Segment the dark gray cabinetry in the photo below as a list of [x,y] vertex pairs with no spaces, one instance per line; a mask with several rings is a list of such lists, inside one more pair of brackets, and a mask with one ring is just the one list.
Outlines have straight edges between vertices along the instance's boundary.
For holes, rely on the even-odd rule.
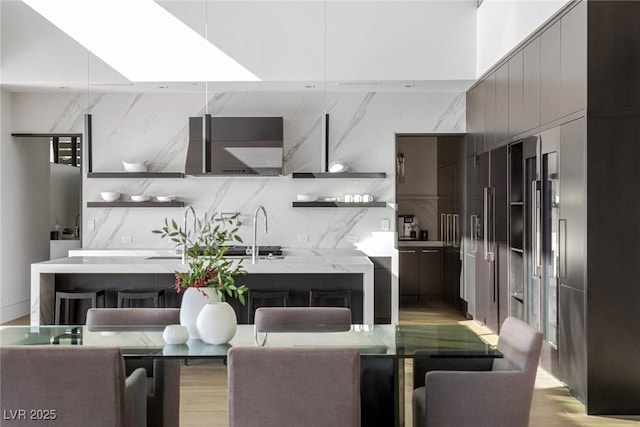
[[[561,18],[561,95],[560,102],[562,117],[586,108],[587,94],[587,2],[583,1]],[[618,24],[612,24],[607,31],[617,31]],[[609,3],[622,3],[613,1]]]
[[399,292],[401,296],[418,296],[420,289],[420,258],[418,248],[410,247],[400,247],[398,251],[399,253]]
[[496,99],[496,73],[494,72],[486,77],[481,84],[484,88],[484,142],[483,151],[492,149],[497,144],[497,122]]
[[370,257],[370,259],[374,265],[374,321],[376,324],[381,323],[391,323],[391,257]]
[[540,126],[541,102],[541,71],[540,67],[541,59],[541,43],[539,37],[531,41],[523,50],[523,105],[522,128],[523,131],[531,130]]
[[558,21],[540,35],[540,43],[541,59],[540,63],[541,79],[540,93],[541,111],[540,110],[542,124],[548,123],[561,117],[561,105],[560,101],[561,97],[561,44],[560,40],[561,34],[561,21]]
[[509,92],[509,136],[517,135],[524,131],[524,73],[524,56],[523,51],[519,51],[510,58],[508,63],[509,73],[508,94]]
[[443,294],[442,271],[441,248],[422,247],[424,248],[419,248],[420,270],[420,295],[421,299],[426,298],[441,298]]
[[575,394],[583,400],[586,396],[586,362],[585,307],[586,221],[586,160],[585,119],[579,119],[561,126],[560,131],[559,163],[560,179],[560,192],[558,238],[558,259],[559,290],[558,299],[558,353],[560,376],[570,387]]
[[507,139],[509,135],[509,68],[506,62],[495,71],[496,101],[495,107],[496,113],[495,127],[496,143],[497,144]]
[[484,86],[480,83],[472,88],[467,94],[467,106],[466,104],[467,129],[471,151],[474,153],[480,153],[484,151],[484,128],[485,124],[484,109]]

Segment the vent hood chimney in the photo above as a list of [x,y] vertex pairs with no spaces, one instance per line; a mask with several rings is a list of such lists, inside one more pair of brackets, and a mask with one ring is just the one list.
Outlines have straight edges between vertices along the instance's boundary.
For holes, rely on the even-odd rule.
[[232,175],[253,176],[257,175],[270,176],[281,175],[283,166],[283,117],[213,117],[207,114],[203,117],[189,117],[189,139],[185,169],[185,175]]

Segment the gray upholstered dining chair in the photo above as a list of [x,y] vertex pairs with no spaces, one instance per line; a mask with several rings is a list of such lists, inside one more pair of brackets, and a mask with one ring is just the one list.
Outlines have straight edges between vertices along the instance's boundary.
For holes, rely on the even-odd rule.
[[87,426],[98,427],[146,427],[146,398],[144,369],[137,369],[126,379],[122,354],[119,348],[99,347],[33,345],[0,347],[0,357],[2,367],[0,374],[1,391],[0,396],[3,412],[3,426],[30,426],[55,425],[73,427]]
[[[266,343],[268,332],[332,332],[349,331],[351,327],[351,311],[349,308],[337,307],[259,307],[255,313],[254,335],[257,344],[262,345]],[[260,333],[264,335],[260,339]]]
[[296,427],[303,426],[326,427],[360,427],[360,356],[358,350],[353,348],[318,347],[234,347],[228,352],[229,420],[229,427]]
[[[147,371],[148,378],[147,383],[147,426],[152,427],[179,427],[180,385],[180,360],[132,360],[126,359],[127,372],[143,366]],[[136,325],[141,326],[165,326],[171,324],[179,324],[179,308],[90,308],[87,313],[87,327],[118,326]]]
[[520,427],[529,426],[529,417],[536,373],[540,356],[542,341],[542,334],[521,320],[509,316],[504,322],[499,335],[498,348],[505,358],[495,359],[491,371],[430,371],[425,374],[425,386],[415,389],[413,393],[413,427],[440,427],[457,426],[490,427],[499,426]]

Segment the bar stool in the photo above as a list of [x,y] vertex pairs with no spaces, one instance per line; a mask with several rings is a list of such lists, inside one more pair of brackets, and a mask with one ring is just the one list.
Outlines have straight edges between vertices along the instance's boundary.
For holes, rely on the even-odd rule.
[[[309,293],[309,307],[328,306],[333,306],[351,308],[351,294],[350,290],[316,290],[312,289]],[[337,303],[327,304],[330,301],[337,301]]]
[[103,289],[93,291],[83,290],[57,291],[55,293],[55,325],[60,325],[61,309],[63,300],[66,301],[64,305],[65,307],[65,316],[64,320],[65,324],[70,323],[70,306],[72,300],[84,300],[86,299],[91,300],[91,308],[98,308],[98,298],[102,297],[102,303],[100,307],[105,307],[105,290]]
[[[248,323],[253,325],[255,311],[258,307],[265,306],[276,306],[287,307],[287,303],[289,296],[289,291],[285,290],[272,290],[268,291],[249,291],[248,300]],[[256,301],[260,301],[259,300],[275,302],[280,301],[280,305],[274,305],[270,303],[262,305],[256,305]]]
[[122,290],[117,293],[117,308],[131,307],[131,300],[138,300],[153,299],[153,308],[160,308],[165,307],[165,298],[164,289],[157,290]]

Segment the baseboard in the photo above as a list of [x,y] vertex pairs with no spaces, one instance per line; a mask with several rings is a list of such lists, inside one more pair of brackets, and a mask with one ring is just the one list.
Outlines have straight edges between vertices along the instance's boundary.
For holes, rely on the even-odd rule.
[[2,324],[30,314],[30,300],[26,300],[21,302],[1,307],[0,310],[0,324]]

